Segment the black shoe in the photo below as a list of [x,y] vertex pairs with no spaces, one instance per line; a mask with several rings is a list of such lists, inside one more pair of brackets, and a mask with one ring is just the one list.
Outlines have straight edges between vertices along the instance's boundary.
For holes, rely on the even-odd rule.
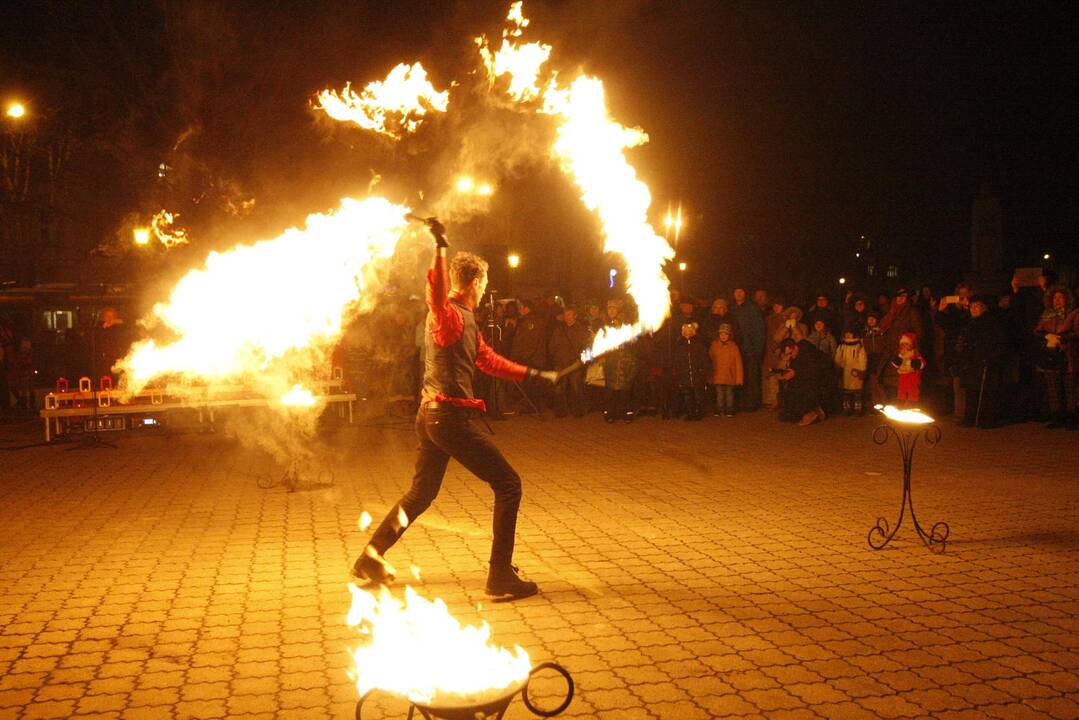
[[493,567],[490,571],[486,585],[486,594],[495,597],[494,602],[505,602],[529,597],[538,593],[538,585],[533,582],[521,579],[517,574],[518,568],[512,565],[507,568],[497,570]]
[[368,547],[354,565],[350,575],[362,585],[388,585],[394,581],[395,577],[390,567],[377,554],[372,548]]
[[606,415],[605,420],[608,424],[614,423],[615,422],[615,418]]
[[726,414],[725,412],[725,417],[730,418],[736,417],[734,412],[727,412]]

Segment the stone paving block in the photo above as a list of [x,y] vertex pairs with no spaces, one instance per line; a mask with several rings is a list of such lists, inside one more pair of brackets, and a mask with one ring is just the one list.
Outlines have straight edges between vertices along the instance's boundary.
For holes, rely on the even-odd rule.
[[[523,644],[535,661],[554,659],[572,669],[580,691],[567,717],[1076,717],[1079,665],[1079,540],[1073,530],[1079,448],[1033,426],[1015,426],[985,434],[946,426],[943,443],[917,457],[915,493],[922,513],[950,521],[953,535],[947,554],[930,555],[904,527],[888,551],[875,553],[864,546],[867,526],[897,501],[897,459],[870,442],[874,420],[838,418],[799,433],[757,412],[723,426],[641,420],[615,434],[593,415],[575,424],[518,417],[499,426],[499,444],[525,480],[516,559],[545,591],[538,598],[494,607],[481,595],[491,519],[488,488],[452,464],[441,496],[394,551],[395,563],[423,567],[421,590],[438,594],[469,623],[488,619],[498,641]],[[131,437],[90,472],[51,447],[22,451],[0,470],[0,511],[19,524],[0,538],[0,716],[243,717],[351,718],[356,690],[347,676],[357,632],[342,623],[349,602],[344,572],[363,544],[355,522],[364,508],[376,515],[390,507],[411,477],[412,442],[407,433],[356,425],[333,437],[338,485],[326,491],[260,490],[249,478],[271,469],[272,461],[213,436]],[[731,474],[695,449],[703,447],[738,457],[739,472]],[[826,465],[789,459],[818,456],[821,447],[844,448]],[[1024,503],[1013,503],[1017,477],[1023,479]],[[549,452],[563,446],[571,431],[573,453]],[[591,432],[603,442],[579,442]]]

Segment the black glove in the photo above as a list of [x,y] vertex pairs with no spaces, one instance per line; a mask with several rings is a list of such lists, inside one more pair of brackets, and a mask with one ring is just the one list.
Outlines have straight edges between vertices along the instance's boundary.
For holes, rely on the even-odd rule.
[[435,244],[437,248],[447,248],[449,244],[445,236],[445,228],[437,218],[433,217],[422,217],[411,213],[406,216],[407,219],[424,223],[428,228],[435,240]]
[[434,217],[429,217],[424,220],[435,240],[436,247],[441,248],[448,248],[449,244],[445,235],[445,227]]

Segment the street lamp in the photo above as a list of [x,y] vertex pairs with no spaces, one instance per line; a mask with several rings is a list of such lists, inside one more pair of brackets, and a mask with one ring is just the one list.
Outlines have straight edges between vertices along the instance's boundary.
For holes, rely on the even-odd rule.
[[6,113],[7,117],[14,119],[19,119],[25,116],[26,112],[26,107],[20,102],[15,101],[9,104]]
[[150,242],[150,232],[148,228],[142,227],[138,227],[133,230],[133,238],[136,245],[145,246]]
[[1046,260],[1050,260],[1051,256],[1051,254],[1050,253],[1046,253],[1043,255],[1043,259]]
[[683,261],[678,264],[678,268],[681,272],[685,272],[687,268],[687,263]]
[[507,264],[511,269],[515,269],[519,267],[521,259],[519,255],[514,253],[507,256]]
[[846,283],[846,279],[845,277],[841,277],[838,279],[838,283],[841,285],[845,285]]

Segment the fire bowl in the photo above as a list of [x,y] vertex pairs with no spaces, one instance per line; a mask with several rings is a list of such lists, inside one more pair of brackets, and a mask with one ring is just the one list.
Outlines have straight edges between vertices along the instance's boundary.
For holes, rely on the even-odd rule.
[[[435,704],[412,702],[409,709],[408,718],[413,718],[416,711],[427,720],[498,720],[502,718],[514,698],[520,693],[523,703],[530,712],[541,717],[553,717],[565,711],[571,703],[574,693],[574,683],[568,671],[559,664],[552,662],[544,662],[532,668],[527,678],[500,691],[499,695],[469,704],[464,703],[456,704],[450,702]],[[532,701],[528,694],[528,684],[535,674],[546,669],[553,670],[562,676],[567,684],[567,693],[561,704],[552,709],[539,708]],[[365,701],[376,690],[371,690],[358,700],[355,715],[356,720],[362,720],[362,707]]]

